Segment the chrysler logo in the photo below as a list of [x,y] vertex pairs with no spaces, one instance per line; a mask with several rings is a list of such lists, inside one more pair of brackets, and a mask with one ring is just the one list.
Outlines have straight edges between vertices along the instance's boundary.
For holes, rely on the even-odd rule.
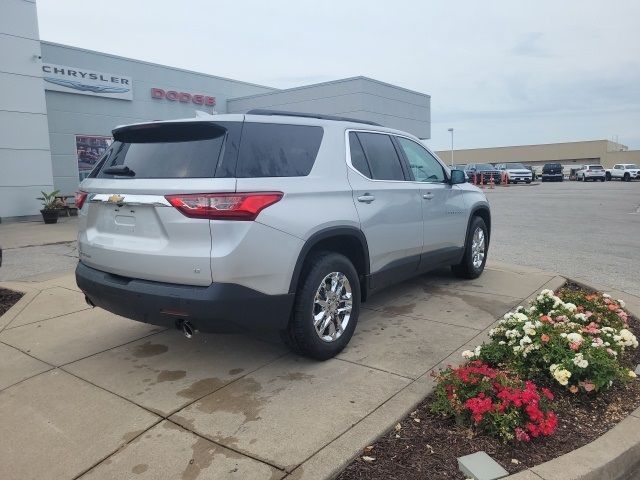
[[48,77],[44,77],[45,81],[69,88],[81,91],[87,91],[95,93],[124,93],[129,92],[130,89],[125,87],[105,85],[94,85],[84,84],[78,81]]
[[117,194],[112,194],[114,195],[109,196],[107,201],[110,203],[119,204],[123,202],[124,198],[125,197]]

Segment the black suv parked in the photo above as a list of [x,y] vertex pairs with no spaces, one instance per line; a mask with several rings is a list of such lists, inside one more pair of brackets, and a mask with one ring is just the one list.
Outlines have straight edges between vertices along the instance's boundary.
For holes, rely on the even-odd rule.
[[501,184],[501,172],[497,168],[490,164],[468,164],[465,169],[468,178],[477,184],[481,183],[488,184],[492,177],[495,184]]
[[541,175],[542,182],[549,181],[558,181],[563,182],[563,166],[558,163],[548,163],[543,166],[542,171],[542,177]]

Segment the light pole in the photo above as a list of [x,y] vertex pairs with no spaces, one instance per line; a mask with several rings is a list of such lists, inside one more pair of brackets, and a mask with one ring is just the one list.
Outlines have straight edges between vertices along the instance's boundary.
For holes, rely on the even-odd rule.
[[448,128],[448,130],[451,134],[451,166],[453,166],[454,162],[454,157],[453,159],[454,153],[453,155],[454,143],[454,129],[452,128]]

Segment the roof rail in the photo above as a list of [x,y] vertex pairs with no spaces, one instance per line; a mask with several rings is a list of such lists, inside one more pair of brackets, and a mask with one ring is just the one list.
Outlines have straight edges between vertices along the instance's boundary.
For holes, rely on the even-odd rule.
[[269,116],[267,115],[282,116],[289,116],[320,119],[338,121],[342,121],[365,124],[377,126],[381,126],[380,124],[370,121],[338,116],[312,113],[293,112],[264,109],[253,109],[245,113],[253,115],[262,115]]

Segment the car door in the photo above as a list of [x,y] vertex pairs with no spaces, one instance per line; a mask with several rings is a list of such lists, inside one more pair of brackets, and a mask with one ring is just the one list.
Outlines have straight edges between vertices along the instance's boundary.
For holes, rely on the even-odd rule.
[[414,180],[420,187],[423,204],[423,248],[421,269],[430,267],[456,257],[464,246],[466,231],[466,209],[463,196],[463,190],[458,186],[452,186],[449,182],[448,173],[440,161],[421,144],[407,137],[397,136],[396,139],[413,176]]
[[407,180],[408,174],[393,141],[388,134],[378,132],[358,131],[347,131],[347,141],[348,178],[353,191],[353,198],[368,245],[371,275],[371,288],[379,288],[409,276],[416,272],[422,251],[423,239],[422,200],[420,186]]

